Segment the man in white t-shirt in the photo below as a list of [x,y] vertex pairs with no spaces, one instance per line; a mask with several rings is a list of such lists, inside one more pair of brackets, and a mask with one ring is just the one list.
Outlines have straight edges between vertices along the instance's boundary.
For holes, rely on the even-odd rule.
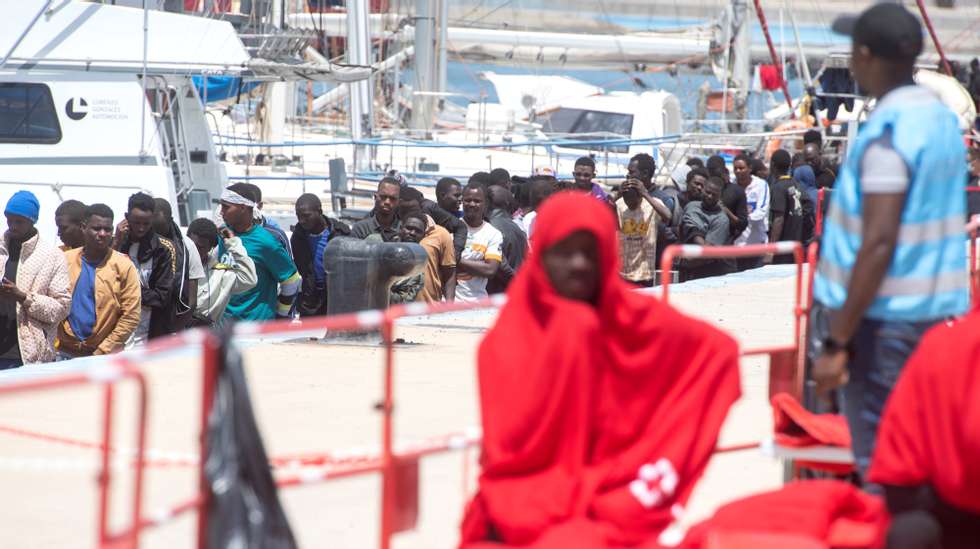
[[[745,154],[737,156],[733,163],[736,184],[745,190],[748,210],[748,224],[745,230],[733,241],[736,246],[743,246],[753,244],[762,244],[768,242],[770,196],[768,183],[764,180],[752,175],[752,159]],[[760,266],[762,262],[762,257],[754,258],[741,258],[737,261],[739,270],[743,270]]]
[[464,189],[462,197],[463,218],[467,226],[467,236],[466,243],[457,266],[457,281],[455,299],[461,302],[473,302],[488,297],[487,286],[488,280],[496,274],[502,258],[501,247],[503,239],[502,234],[488,222],[484,221],[487,205],[486,188],[477,184],[470,184]]

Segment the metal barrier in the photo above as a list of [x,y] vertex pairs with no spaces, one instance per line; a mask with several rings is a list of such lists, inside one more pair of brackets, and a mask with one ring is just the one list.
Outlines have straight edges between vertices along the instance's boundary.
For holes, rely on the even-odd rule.
[[[100,477],[99,548],[104,549],[118,546],[137,547],[144,531],[167,523],[189,512],[197,512],[197,547],[205,549],[208,524],[209,488],[204,468],[208,444],[207,425],[223,351],[215,334],[201,330],[193,330],[151,342],[142,353],[109,359],[114,368],[101,364],[33,383],[0,383],[0,393],[92,381],[108,383],[105,402],[107,421],[101,445],[103,473]],[[372,473],[381,474],[380,548],[390,549],[393,534],[414,527],[417,508],[417,462],[422,457],[458,450],[466,452],[480,444],[480,435],[472,433],[456,433],[428,440],[413,446],[396,448],[394,444],[394,361],[395,321],[403,317],[500,307],[505,301],[505,296],[496,296],[475,304],[447,303],[414,303],[394,306],[384,311],[367,311],[330,317],[237,324],[234,335],[249,336],[379,330],[385,347],[383,370],[383,393],[377,409],[381,414],[381,443],[378,455],[345,456],[325,454],[270,457],[270,467],[297,465],[321,468],[294,474],[287,470],[276,479],[277,487],[286,488]],[[202,381],[199,455],[198,459],[162,460],[147,459],[145,445],[147,388],[142,373],[132,365],[133,359],[186,348],[200,343],[202,347]],[[112,382],[125,378],[135,378],[140,385],[139,439],[134,461],[136,479],[131,511],[132,526],[120,535],[108,532],[109,453],[118,451],[110,447]],[[741,356],[766,355],[770,357],[770,391],[784,391],[800,394],[802,380],[801,325],[806,309],[803,299],[802,246],[796,241],[734,248],[726,247],[670,246],[663,256],[669,267],[675,257],[743,257],[789,253],[793,254],[797,267],[794,314],[794,344],[741,351]],[[143,516],[141,501],[142,481],[146,467],[196,467],[198,477],[198,493],[160,513]],[[754,442],[716,448],[718,454],[757,448],[761,444]],[[464,453],[463,490],[469,492],[468,455]],[[663,300],[668,302],[671,279],[668,268],[663,288]],[[77,445],[86,444],[66,439],[59,442]]]
[[[144,521],[142,519],[143,465],[145,453],[148,391],[144,375],[124,357],[115,357],[110,362],[87,368],[76,368],[63,372],[21,376],[0,382],[0,396],[33,391],[49,390],[91,384],[104,384],[102,433],[101,442],[97,446],[101,453],[100,470],[97,480],[98,487],[97,544],[98,548],[119,547],[137,547]],[[112,451],[114,387],[117,382],[128,379],[135,381],[138,389],[137,440],[133,457],[135,463],[130,515],[132,526],[121,533],[112,533],[109,526],[111,474],[110,457]]]
[[793,254],[796,266],[796,276],[793,343],[788,345],[745,350],[741,351],[741,356],[754,356],[767,355],[770,359],[770,396],[776,392],[788,392],[798,399],[802,399],[804,358],[801,349],[803,321],[807,313],[803,298],[804,292],[803,269],[804,254],[802,244],[793,240],[775,243],[740,246],[722,246],[672,245],[665,249],[661,262],[661,269],[664,273],[664,280],[662,288],[662,297],[665,302],[669,302],[669,290],[672,279],[670,269],[676,258],[724,259],[786,254]]

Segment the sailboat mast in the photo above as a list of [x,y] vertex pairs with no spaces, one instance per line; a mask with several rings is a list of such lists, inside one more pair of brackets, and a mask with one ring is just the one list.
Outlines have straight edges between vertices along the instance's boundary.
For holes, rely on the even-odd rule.
[[435,20],[437,9],[437,0],[417,0],[415,18],[415,81],[413,87],[411,129],[428,131],[432,127],[436,80],[438,77],[436,69],[437,61],[435,50],[436,35]]
[[[348,65],[372,66],[368,0],[347,0],[347,36],[346,53]],[[371,78],[349,83],[349,112],[352,139],[356,141],[370,137],[373,132],[373,90]],[[365,170],[369,160],[366,147],[362,145],[355,145],[354,154],[354,167],[355,173]]]

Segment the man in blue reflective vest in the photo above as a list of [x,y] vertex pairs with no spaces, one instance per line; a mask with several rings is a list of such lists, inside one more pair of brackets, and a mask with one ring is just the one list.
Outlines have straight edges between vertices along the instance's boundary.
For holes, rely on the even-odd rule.
[[828,212],[814,288],[816,325],[829,318],[811,374],[820,394],[843,385],[844,409],[851,431],[857,471],[863,476],[869,464],[883,406],[906,361],[925,331],[932,325],[969,309],[965,227],[965,152],[956,117],[933,93],[913,83],[915,58],[922,52],[922,27],[916,18],[899,4],[874,5],[857,17],[840,17],[834,24],[834,30],[852,36],[851,70],[862,91],[878,100],[874,111],[864,123],[841,168]]

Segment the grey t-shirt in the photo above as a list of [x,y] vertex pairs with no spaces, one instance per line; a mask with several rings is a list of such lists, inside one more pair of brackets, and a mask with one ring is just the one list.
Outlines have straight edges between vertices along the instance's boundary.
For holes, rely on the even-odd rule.
[[695,236],[702,236],[708,245],[717,246],[727,245],[731,243],[731,239],[728,216],[722,211],[720,204],[716,211],[705,211],[701,201],[693,201],[686,205],[682,220],[682,232],[685,243],[692,243]]

